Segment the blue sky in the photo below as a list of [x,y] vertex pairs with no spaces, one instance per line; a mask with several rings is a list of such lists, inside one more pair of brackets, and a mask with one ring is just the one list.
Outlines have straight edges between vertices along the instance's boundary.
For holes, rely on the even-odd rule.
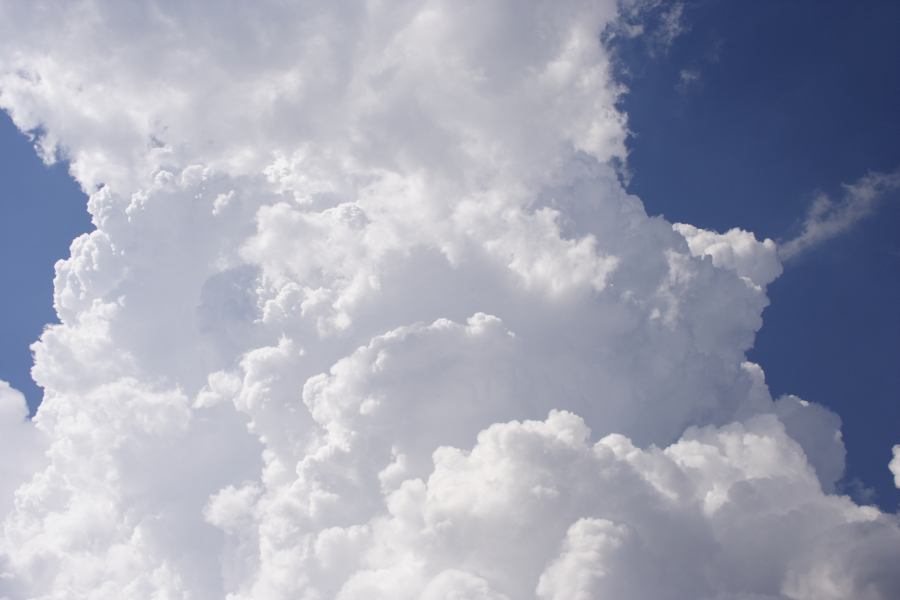
[[[900,165],[900,80],[896,66],[900,50],[900,4],[889,2],[744,2],[738,12],[730,2],[689,2],[682,18],[685,29],[669,48],[648,48],[645,38],[619,46],[630,91],[624,103],[634,136],[630,141],[631,191],[641,197],[650,213],[722,231],[735,225],[778,240],[796,235],[806,209],[819,191],[839,195],[841,182],[851,182],[870,170],[889,171]],[[842,416],[849,461],[847,491],[866,499],[860,485],[874,489],[874,499],[889,509],[900,499],[886,466],[892,444],[900,441],[900,316],[895,308],[900,305],[900,202],[888,201],[877,215],[793,262],[768,291],[772,301],[751,357],[763,366],[774,394],[793,393],[829,406]],[[51,305],[53,262],[67,254],[70,239],[91,227],[83,206],[85,198],[60,164],[46,168],[35,155],[28,141],[4,115],[0,124],[0,149],[4,196],[0,209],[1,274],[8,291],[2,295],[0,331],[0,377],[25,392],[33,410],[41,396],[28,375],[31,360],[28,346],[54,317]]]
[[[648,55],[643,39],[622,48],[631,92],[624,103],[634,135],[630,143],[631,191],[641,197],[649,213],[663,213],[667,218],[721,231],[736,226],[779,241],[797,236],[804,213],[819,192],[840,197],[840,184],[853,182],[869,171],[891,171],[900,166],[900,35],[900,2],[846,2],[801,0],[790,2],[748,2],[736,11],[734,3],[715,1],[689,3],[683,19],[687,29],[667,51]],[[848,492],[859,492],[855,479],[874,489],[876,502],[893,510],[900,497],[885,466],[892,445],[900,441],[900,213],[900,200],[895,192],[876,215],[793,261],[769,288],[770,305],[750,358],[763,366],[773,394],[791,393],[829,406],[841,416],[848,453]],[[695,73],[696,79],[683,84],[681,72]]]
[[90,229],[91,223],[85,208],[86,198],[68,173],[65,163],[58,163],[48,167],[38,158],[28,138],[17,130],[4,112],[0,117],[0,179],[4,183],[0,209],[0,273],[6,292],[0,295],[0,308],[4,316],[0,321],[0,377],[24,393],[33,412],[40,400],[40,391],[29,375],[32,359],[29,345],[38,338],[45,324],[57,320],[52,306],[54,264],[58,259],[68,256],[69,244],[74,237]]

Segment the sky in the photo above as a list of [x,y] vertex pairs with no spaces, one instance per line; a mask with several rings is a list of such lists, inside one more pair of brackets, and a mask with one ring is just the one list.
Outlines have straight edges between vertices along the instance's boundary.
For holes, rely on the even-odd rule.
[[2,158],[0,176],[4,182],[0,224],[0,243],[2,247],[2,278],[8,292],[2,295],[2,312],[5,316],[0,323],[0,377],[26,394],[31,411],[36,410],[41,398],[40,390],[30,377],[30,369],[33,361],[30,346],[39,336],[45,324],[57,321],[53,306],[53,268],[56,261],[67,256],[71,240],[90,229],[90,217],[86,210],[86,197],[68,173],[64,161],[48,166],[37,156],[28,138],[18,130],[4,112],[0,124],[0,154]]
[[[622,47],[630,91],[623,101],[633,135],[629,145],[630,191],[640,196],[651,213],[719,231],[738,226],[778,241],[798,235],[805,212],[819,194],[841,197],[841,184],[853,182],[870,171],[891,172],[900,167],[900,78],[896,67],[900,51],[900,38],[893,33],[900,22],[900,6],[894,2],[797,1],[793,2],[755,2],[736,10],[725,2],[688,2],[681,21],[685,31],[664,51],[650,55],[642,39]],[[841,415],[848,460],[848,494],[859,479],[883,507],[895,510],[900,499],[889,472],[879,466],[900,435],[900,281],[900,194],[894,193],[876,214],[798,258],[767,291],[771,301],[750,357],[764,367],[774,393],[793,393],[825,404]]]
[[431,0],[368,5],[264,2],[211,11],[208,3],[0,2],[0,147],[3,151],[0,380],[0,599],[53,598],[567,599],[603,597],[738,600],[889,599],[900,593],[898,378],[900,273],[900,175],[897,7],[891,3],[759,2],[739,9],[727,2],[573,1],[465,4]]

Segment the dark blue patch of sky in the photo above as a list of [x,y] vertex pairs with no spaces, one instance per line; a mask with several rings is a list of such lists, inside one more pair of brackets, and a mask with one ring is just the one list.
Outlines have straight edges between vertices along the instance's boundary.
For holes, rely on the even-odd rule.
[[[682,20],[686,29],[667,50],[642,38],[618,43],[620,70],[631,91],[623,102],[634,135],[629,144],[630,190],[641,197],[650,213],[720,231],[737,226],[780,241],[798,235],[804,214],[818,192],[840,198],[840,184],[853,182],[869,171],[894,171],[900,164],[900,3],[892,1],[771,0],[747,2],[707,0],[686,2]],[[849,466],[842,488],[858,500],[874,502],[895,511],[900,497],[887,467],[893,444],[900,443],[900,196],[884,200],[880,211],[845,234],[811,250],[791,263],[769,290],[771,302],[750,358],[764,367],[773,395],[792,393],[830,407],[841,416]]]

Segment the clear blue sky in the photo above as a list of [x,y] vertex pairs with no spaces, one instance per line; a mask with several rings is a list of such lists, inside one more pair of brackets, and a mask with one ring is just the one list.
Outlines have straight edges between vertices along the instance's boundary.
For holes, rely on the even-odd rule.
[[[690,28],[666,51],[650,53],[642,40],[621,47],[631,92],[624,103],[635,137],[630,143],[631,190],[640,196],[650,212],[720,231],[737,225],[778,240],[796,235],[800,221],[816,192],[839,194],[840,182],[852,182],[870,170],[890,171],[900,165],[900,2],[807,0],[744,2],[708,1],[688,2],[684,22]],[[900,198],[887,201],[878,215],[796,261],[770,289],[771,306],[751,358],[764,366],[773,394],[792,393],[829,406],[842,416],[849,461],[846,490],[865,500],[854,480],[874,490],[874,500],[893,511],[900,499],[887,471],[891,445],[900,441]],[[51,305],[53,262],[66,255],[71,238],[90,228],[83,196],[61,166],[45,167],[4,114],[0,120],[0,168],[4,185],[0,205],[0,274],[4,283],[0,301],[0,377],[26,393],[33,409],[41,396],[28,375],[31,359],[28,346],[54,317]],[[681,84],[681,72],[697,74],[694,80]]]
[[45,324],[57,321],[52,305],[54,264],[58,259],[68,256],[69,244],[74,237],[92,228],[86,209],[86,199],[79,187],[68,175],[66,165],[61,163],[48,167],[38,158],[28,138],[17,130],[5,112],[0,111],[0,205],[0,315],[0,377],[25,394],[33,412],[40,400],[41,393],[29,375],[32,359],[29,347],[39,336]]

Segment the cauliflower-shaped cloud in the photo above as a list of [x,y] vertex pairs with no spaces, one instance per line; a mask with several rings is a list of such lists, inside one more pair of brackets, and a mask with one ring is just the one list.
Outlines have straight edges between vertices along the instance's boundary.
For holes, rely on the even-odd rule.
[[767,304],[766,287],[782,269],[774,245],[739,230],[716,234],[647,215],[639,199],[624,192],[613,164],[624,161],[627,123],[601,34],[615,35],[644,3],[580,0],[512,2],[267,2],[211,8],[200,2],[128,4],[104,1],[0,3],[0,103],[50,158],[62,155],[87,193],[96,230],[73,241],[70,257],[57,263],[54,302],[60,320],[36,341],[33,376],[44,389],[43,404],[29,423],[20,394],[1,386],[0,598],[372,599],[777,598],[894,598],[900,589],[894,569],[900,547],[897,518],[832,494],[845,460],[836,414],[791,396],[772,401],[761,367],[745,360]]

